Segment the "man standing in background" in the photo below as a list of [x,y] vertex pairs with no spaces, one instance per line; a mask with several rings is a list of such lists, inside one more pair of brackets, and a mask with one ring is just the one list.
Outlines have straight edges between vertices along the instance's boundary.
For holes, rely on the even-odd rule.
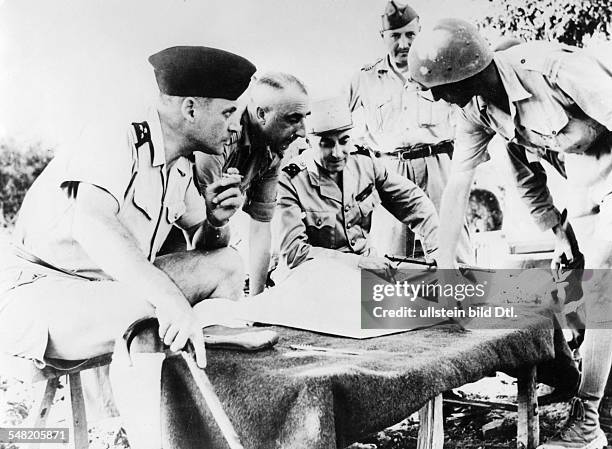
[[[382,28],[380,32],[388,52],[385,56],[374,63],[363,67],[353,78],[350,88],[350,105],[356,124],[362,123],[361,129],[355,132],[356,142],[370,148],[390,172],[397,173],[409,179],[425,191],[438,211],[442,193],[447,182],[453,148],[454,129],[452,122],[453,108],[447,103],[434,101],[429,92],[421,92],[418,85],[408,78],[408,52],[413,41],[420,30],[419,16],[414,9],[407,5],[402,6],[390,0],[382,17]],[[414,235],[386,211],[378,207],[372,228],[374,245],[379,247],[379,252],[403,255],[414,255]],[[462,243],[459,257],[465,260],[471,260],[471,251],[466,227],[462,236]]]

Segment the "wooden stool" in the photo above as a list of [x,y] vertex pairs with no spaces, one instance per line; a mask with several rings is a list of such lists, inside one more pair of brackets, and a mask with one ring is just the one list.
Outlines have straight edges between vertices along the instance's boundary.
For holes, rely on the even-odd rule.
[[[81,382],[80,372],[85,370],[110,364],[113,354],[105,354],[94,358],[81,361],[69,361],[57,360],[57,366],[66,366],[66,370],[47,366],[42,369],[37,368],[31,360],[14,356],[0,355],[0,364],[3,368],[3,373],[16,378],[24,382],[34,383],[46,381],[44,392],[35,402],[28,417],[27,427],[44,428],[55,397],[61,375],[66,375],[70,389],[73,430],[72,437],[74,449],[86,449],[89,445],[87,421],[85,406]],[[40,443],[31,443],[29,448],[38,448]]]

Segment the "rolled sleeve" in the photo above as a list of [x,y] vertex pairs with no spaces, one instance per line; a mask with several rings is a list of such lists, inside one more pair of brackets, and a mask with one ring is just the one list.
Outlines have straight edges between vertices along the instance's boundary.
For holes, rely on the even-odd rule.
[[[565,53],[559,58],[557,71],[553,71],[552,79],[560,89],[564,91],[589,116],[605,126],[608,130],[612,130],[612,62],[609,55],[598,55],[581,50],[570,53]],[[608,52],[612,48],[606,48]]]
[[455,172],[462,172],[472,170],[482,163],[490,159],[487,149],[489,143],[496,133],[484,124],[477,118],[478,114],[476,111],[475,101],[467,107],[468,109],[459,110],[455,116],[457,121],[456,128],[455,148],[453,153],[452,164],[452,170]]
[[255,180],[247,191],[245,202],[243,206],[243,211],[247,213],[252,219],[262,222],[270,222],[274,215],[276,205],[276,201],[278,189],[279,177],[280,161],[278,161],[268,168],[263,175]]

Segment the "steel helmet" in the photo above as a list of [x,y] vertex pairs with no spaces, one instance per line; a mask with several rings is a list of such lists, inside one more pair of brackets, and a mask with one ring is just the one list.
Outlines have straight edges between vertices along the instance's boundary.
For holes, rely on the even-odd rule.
[[411,78],[428,89],[436,86],[453,83],[464,80],[482,71],[491,63],[493,54],[488,44],[473,25],[461,19],[448,18],[437,21],[432,27],[419,33],[412,44],[409,52],[408,61]]

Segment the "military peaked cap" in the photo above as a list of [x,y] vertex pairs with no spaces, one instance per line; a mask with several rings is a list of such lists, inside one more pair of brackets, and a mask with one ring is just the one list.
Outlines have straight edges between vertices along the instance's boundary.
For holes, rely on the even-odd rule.
[[176,96],[191,96],[215,98],[222,98],[235,101],[247,88],[256,68],[250,61],[238,55],[219,49],[200,46],[175,46],[163,50],[150,56],[148,60],[154,68],[155,75],[160,91],[165,94]]
[[382,31],[401,28],[418,18],[418,15],[414,9],[408,5],[398,5],[394,0],[390,0],[387,5],[384,13],[382,16]]

